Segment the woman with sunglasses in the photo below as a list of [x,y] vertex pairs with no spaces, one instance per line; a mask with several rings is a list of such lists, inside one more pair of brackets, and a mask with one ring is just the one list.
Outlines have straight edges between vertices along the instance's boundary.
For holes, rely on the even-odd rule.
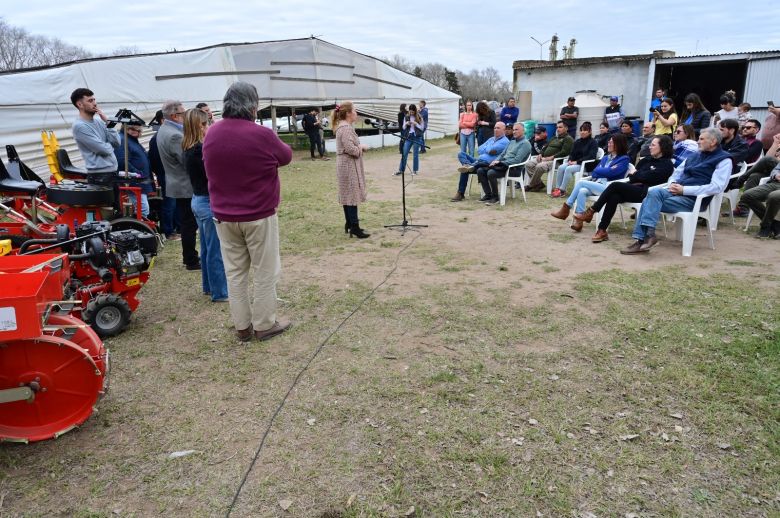
[[676,128],[674,135],[674,143],[673,145],[674,153],[673,157],[675,168],[684,161],[691,155],[699,150],[694,129],[690,124],[685,124]]

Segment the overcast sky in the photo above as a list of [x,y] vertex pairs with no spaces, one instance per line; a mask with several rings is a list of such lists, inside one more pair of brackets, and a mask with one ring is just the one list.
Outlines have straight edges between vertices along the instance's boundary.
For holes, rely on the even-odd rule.
[[[573,38],[577,38],[576,57],[648,53],[656,49],[674,50],[680,55],[780,49],[777,13],[778,3],[763,0],[743,2],[724,1],[648,2],[633,0],[546,1],[460,2],[456,0],[380,1],[228,0],[120,0],[64,2],[49,0],[0,0],[0,14],[9,23],[27,29],[30,33],[56,37],[96,53],[107,52],[122,46],[136,46],[146,52],[190,49],[222,43],[254,42],[314,36],[377,58],[398,54],[413,62],[437,62],[465,72],[492,66],[511,82],[514,59],[539,59],[539,47],[530,36],[544,42],[556,32],[561,40],[558,51]],[[548,42],[543,49],[544,59],[548,56]]]

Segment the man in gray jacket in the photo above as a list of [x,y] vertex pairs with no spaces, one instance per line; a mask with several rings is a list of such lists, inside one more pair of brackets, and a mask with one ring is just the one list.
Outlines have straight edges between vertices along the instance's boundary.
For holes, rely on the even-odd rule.
[[176,208],[181,224],[181,235],[183,262],[188,270],[200,270],[201,266],[198,254],[195,247],[196,241],[197,223],[191,208],[191,200],[193,193],[192,185],[184,167],[183,152],[182,147],[184,115],[186,111],[181,102],[172,100],[165,102],[162,108],[164,121],[157,133],[157,145],[160,157],[164,167],[166,178],[166,196],[176,199]]
[[[492,205],[499,202],[498,179],[504,177],[507,173],[509,166],[525,162],[529,157],[531,153],[531,144],[525,137],[525,129],[523,124],[515,124],[512,128],[512,135],[513,139],[501,154],[486,167],[482,167],[477,169],[478,178],[484,192],[484,196],[480,200]],[[519,167],[511,170],[512,176],[519,176],[523,168]]]

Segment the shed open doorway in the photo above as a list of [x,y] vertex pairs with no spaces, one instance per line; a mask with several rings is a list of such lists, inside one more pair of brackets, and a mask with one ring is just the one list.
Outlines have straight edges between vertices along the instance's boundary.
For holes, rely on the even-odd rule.
[[683,100],[688,93],[695,93],[700,96],[705,107],[712,113],[720,109],[719,98],[726,90],[735,90],[738,103],[744,100],[748,63],[745,59],[735,61],[720,61],[688,63],[660,64],[656,66],[654,86],[667,89],[667,95],[674,100],[676,111],[681,114],[684,109]]

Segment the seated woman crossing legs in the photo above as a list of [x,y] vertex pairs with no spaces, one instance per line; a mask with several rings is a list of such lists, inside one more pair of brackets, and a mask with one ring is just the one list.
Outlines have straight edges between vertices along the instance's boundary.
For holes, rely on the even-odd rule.
[[608,152],[593,171],[590,180],[583,180],[577,183],[567,200],[559,210],[551,213],[553,217],[564,220],[568,218],[571,208],[576,205],[575,213],[584,216],[580,218],[575,217],[575,221],[571,226],[572,230],[578,232],[582,231],[583,221],[591,221],[584,217],[586,200],[588,196],[600,194],[606,189],[608,182],[619,179],[624,177],[628,169],[629,162],[627,144],[625,136],[621,134],[613,134],[608,143]]

